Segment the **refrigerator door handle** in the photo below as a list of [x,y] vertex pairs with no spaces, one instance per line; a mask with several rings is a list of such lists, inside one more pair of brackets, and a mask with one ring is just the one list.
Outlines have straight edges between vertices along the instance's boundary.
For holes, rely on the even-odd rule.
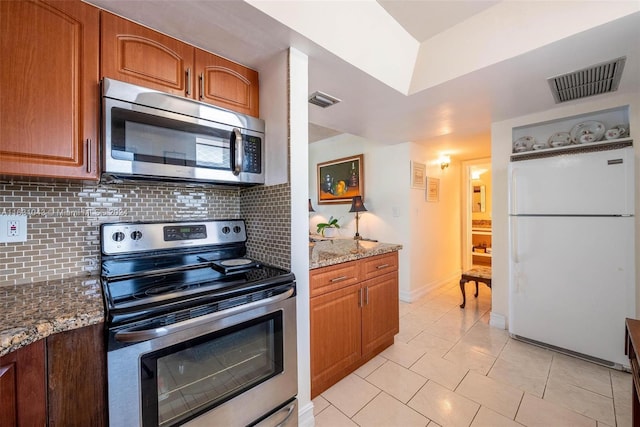
[[518,254],[518,250],[517,243],[518,245],[517,232],[517,218],[511,217],[511,254],[512,262],[516,264],[519,263]]
[[518,213],[515,210],[517,206],[516,199],[517,195],[516,180],[517,175],[516,173],[517,169],[514,167],[512,167],[511,172],[510,182],[511,186],[509,193],[510,199],[510,208],[509,213],[514,214]]
[[520,293],[520,271],[518,251],[518,236],[517,223],[518,219],[515,217],[511,217],[511,233],[510,237],[511,241],[511,253],[512,275],[512,279],[514,282],[514,293]]

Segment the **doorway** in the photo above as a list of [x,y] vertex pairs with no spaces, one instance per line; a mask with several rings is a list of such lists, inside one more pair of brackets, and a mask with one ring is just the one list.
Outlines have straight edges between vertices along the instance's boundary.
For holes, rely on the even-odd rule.
[[487,158],[463,162],[463,219],[463,245],[462,264],[464,272],[476,266],[491,266],[492,254],[492,209],[491,198],[492,192],[491,159]]

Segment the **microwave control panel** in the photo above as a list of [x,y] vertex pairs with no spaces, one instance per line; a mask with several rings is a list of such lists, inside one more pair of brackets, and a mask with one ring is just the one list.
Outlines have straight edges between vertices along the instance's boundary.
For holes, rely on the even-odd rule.
[[261,151],[261,138],[253,136],[244,135],[243,141],[244,151],[244,157],[242,169],[245,172],[260,174],[262,172],[261,168],[262,164]]

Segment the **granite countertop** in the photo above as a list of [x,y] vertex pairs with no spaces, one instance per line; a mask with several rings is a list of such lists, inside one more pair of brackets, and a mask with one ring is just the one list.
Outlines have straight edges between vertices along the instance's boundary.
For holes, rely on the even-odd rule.
[[4,355],[55,333],[104,322],[104,309],[102,293],[98,277],[85,276],[30,284],[0,286],[0,356]]
[[362,240],[344,239],[332,239],[309,244],[310,269],[313,269],[355,260],[400,250],[402,245],[396,244],[366,241]]

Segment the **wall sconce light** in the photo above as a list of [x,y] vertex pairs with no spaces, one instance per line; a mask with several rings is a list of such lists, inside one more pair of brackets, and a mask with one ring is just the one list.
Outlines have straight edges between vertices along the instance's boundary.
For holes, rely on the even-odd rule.
[[308,199],[308,211],[311,212],[315,212],[315,210],[313,208],[311,201],[311,199]]
[[450,163],[450,157],[446,155],[443,155],[439,160],[442,171],[443,170],[448,167],[449,167]]
[[356,212],[356,232],[353,240],[359,240],[363,238],[359,234],[359,212],[363,212],[367,210],[363,203],[361,196],[356,196],[352,198],[352,204],[351,208],[349,212]]

